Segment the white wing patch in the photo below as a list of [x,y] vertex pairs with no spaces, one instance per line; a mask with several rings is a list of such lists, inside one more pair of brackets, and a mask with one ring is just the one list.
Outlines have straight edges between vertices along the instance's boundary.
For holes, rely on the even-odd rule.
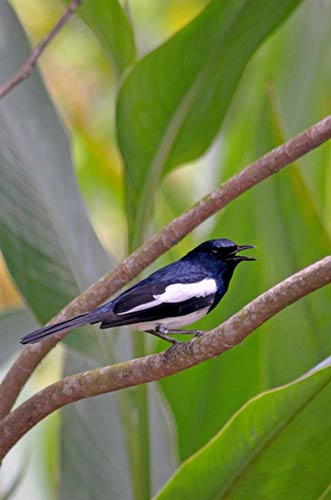
[[211,278],[206,278],[199,282],[183,284],[174,284],[168,285],[163,293],[153,296],[154,300],[134,307],[124,312],[118,313],[118,315],[126,314],[143,310],[158,306],[163,303],[179,303],[197,297],[205,297],[216,293],[217,289],[216,281]]
[[190,299],[196,297],[205,297],[212,294],[216,293],[217,289],[215,280],[210,278],[206,278],[199,282],[194,283],[182,284],[173,284],[168,286],[163,293],[159,295],[155,295],[154,298],[162,303],[173,303],[182,302]]

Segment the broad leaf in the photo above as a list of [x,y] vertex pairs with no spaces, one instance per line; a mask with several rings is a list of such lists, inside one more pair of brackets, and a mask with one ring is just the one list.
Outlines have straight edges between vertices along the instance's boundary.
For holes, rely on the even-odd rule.
[[[68,140],[38,73],[34,71],[32,77],[20,85],[0,102],[0,205],[0,243],[9,270],[25,300],[40,321],[45,322],[68,302],[99,277],[110,269],[111,262],[98,240],[87,217],[73,173]],[[125,428],[113,400],[105,397],[93,401],[86,411],[82,412],[79,420],[75,418],[76,409],[71,411],[75,422],[75,432],[82,437],[90,426],[96,431],[94,436],[86,434],[86,441],[80,444],[85,453],[83,466],[90,468],[95,457],[89,453],[94,441],[99,456],[107,456],[107,464],[116,462],[117,456],[125,493],[130,483],[129,456],[130,428]],[[11,76],[27,57],[30,51],[22,29],[8,2],[0,2],[0,59],[0,82]],[[110,362],[113,358],[114,335],[103,332],[97,337],[87,334],[94,331],[93,327],[75,332],[66,339],[77,351],[88,353],[94,366]],[[60,492],[63,498],[72,498],[79,487],[80,476],[74,474],[77,459],[66,460],[66,470],[60,465],[64,474]],[[170,446],[156,456],[159,479],[161,469],[170,471],[168,464],[173,449],[171,439],[162,438],[162,444],[168,442]],[[75,435],[70,431],[72,422],[65,420],[60,431],[66,436],[65,443],[75,449]],[[103,474],[99,480],[100,492],[111,491],[112,474]],[[128,358],[131,353],[128,343],[120,337],[118,341],[122,357]],[[87,358],[77,355],[76,368],[80,370],[86,369]],[[114,425],[118,439],[113,441],[111,430],[107,440],[103,433]],[[135,409],[134,402],[129,400],[126,414],[133,418]],[[65,373],[71,371],[73,366],[68,360],[65,367]],[[165,413],[158,398],[158,416]],[[71,470],[73,478],[71,482],[65,479]],[[156,432],[154,438],[158,444],[158,436]],[[160,488],[160,478],[155,485]],[[148,462],[143,466],[150,469]],[[165,434],[168,427],[164,426]]]
[[143,227],[150,215],[152,201],[161,176],[172,167],[196,158],[206,151],[218,131],[240,77],[251,55],[265,37],[290,15],[301,0],[289,0],[275,4],[261,0],[244,1],[222,0],[213,0],[200,15],[160,47],[148,55],[137,64],[125,80],[119,94],[117,110],[118,134],[121,150],[125,161],[126,175],[127,202],[131,231]]
[[183,500],[187,498],[201,500],[230,498],[244,500],[254,498],[278,499],[282,497],[291,498],[322,498],[322,494],[328,490],[330,482],[330,469],[331,423],[329,416],[331,409],[331,371],[330,358],[322,365],[327,367],[290,384],[263,394],[252,400],[239,411],[208,444],[181,466],[177,472],[155,499],[160,500],[174,499]]

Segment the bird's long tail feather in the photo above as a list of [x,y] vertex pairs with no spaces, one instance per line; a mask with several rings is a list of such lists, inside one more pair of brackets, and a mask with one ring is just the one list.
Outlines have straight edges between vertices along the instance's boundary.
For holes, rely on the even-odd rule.
[[100,321],[100,313],[97,311],[93,311],[84,313],[67,320],[51,325],[43,327],[32,332],[24,336],[21,340],[21,344],[32,344],[38,342],[47,336],[67,330],[76,328],[82,326]]

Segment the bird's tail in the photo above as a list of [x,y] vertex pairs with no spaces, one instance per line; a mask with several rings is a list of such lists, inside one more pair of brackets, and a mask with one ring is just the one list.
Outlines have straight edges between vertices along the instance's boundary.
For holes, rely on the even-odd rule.
[[93,323],[100,321],[100,314],[97,310],[85,313],[84,313],[67,320],[51,325],[43,327],[32,332],[24,336],[21,340],[21,344],[32,344],[38,342],[47,336],[67,330],[76,328],[85,325]]

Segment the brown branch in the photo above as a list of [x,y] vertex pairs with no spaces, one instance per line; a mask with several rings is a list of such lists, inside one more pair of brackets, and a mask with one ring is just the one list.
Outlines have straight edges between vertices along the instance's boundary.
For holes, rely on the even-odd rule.
[[304,296],[318,289],[331,282],[331,255],[302,270],[288,278],[254,300],[221,325],[203,336],[192,341],[188,350],[185,345],[179,347],[166,359],[163,353],[156,354],[101,368],[80,373],[66,378],[42,390],[33,396],[4,418],[0,425],[0,460],[26,432],[48,415],[61,407],[78,400],[160,379],[219,355],[241,342],[260,325],[289,305],[295,302]]
[[[80,313],[90,310],[99,305],[137,275],[159,256],[173,246],[202,222],[217,212],[245,191],[272,175],[321,144],[331,137],[331,114],[325,118],[280,146],[274,149],[230,179],[171,222],[123,261],[119,266],[92,285],[83,293],[76,298],[55,317],[52,322],[61,321]],[[0,420],[9,412],[22,388],[35,368],[43,358],[66,334],[62,334],[25,348],[14,363],[0,386]]]
[[62,16],[53,28],[33,51],[29,58],[24,63],[18,71],[7,81],[0,87],[0,99],[9,93],[14,87],[27,78],[28,78],[35,66],[39,58],[49,43],[57,34],[69,20],[75,11],[81,4],[81,0],[72,0]]

